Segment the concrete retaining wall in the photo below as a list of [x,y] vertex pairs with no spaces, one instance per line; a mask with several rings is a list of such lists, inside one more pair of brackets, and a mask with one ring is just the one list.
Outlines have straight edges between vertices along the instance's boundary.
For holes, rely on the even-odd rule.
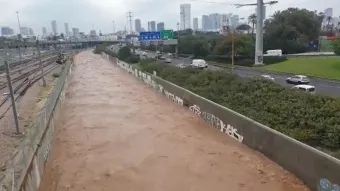
[[339,160],[291,138],[242,115],[235,112],[223,106],[217,104],[200,96],[151,74],[144,73],[126,63],[119,61],[118,65],[144,82],[161,94],[165,96],[170,100],[177,104],[183,105],[200,117],[212,126],[223,133],[239,142],[244,144],[255,150],[259,151],[272,160],[301,179],[311,190],[326,191],[340,191],[340,162]]

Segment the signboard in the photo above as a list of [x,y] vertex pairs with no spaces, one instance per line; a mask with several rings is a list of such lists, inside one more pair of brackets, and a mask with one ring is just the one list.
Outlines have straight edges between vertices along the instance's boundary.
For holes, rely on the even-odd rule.
[[160,32],[140,32],[139,41],[146,41],[159,40],[161,39]]
[[173,30],[162,30],[161,32],[160,30],[160,35],[162,40],[164,40],[173,39],[174,37]]
[[151,44],[154,45],[162,46],[163,45],[174,45],[178,44],[178,40],[176,39],[168,39],[170,40],[165,40],[149,41],[139,41],[135,43],[135,46],[139,46],[142,45],[146,46]]

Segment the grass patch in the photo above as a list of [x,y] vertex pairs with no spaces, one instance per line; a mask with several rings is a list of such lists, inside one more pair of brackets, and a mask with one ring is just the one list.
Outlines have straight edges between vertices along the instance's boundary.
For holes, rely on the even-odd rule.
[[260,68],[262,68],[268,70],[280,72],[284,72],[298,74],[304,74],[304,75],[317,77],[338,80],[340,80],[340,58],[338,57],[314,57],[310,58],[290,58],[286,61],[275,64],[264,66]]

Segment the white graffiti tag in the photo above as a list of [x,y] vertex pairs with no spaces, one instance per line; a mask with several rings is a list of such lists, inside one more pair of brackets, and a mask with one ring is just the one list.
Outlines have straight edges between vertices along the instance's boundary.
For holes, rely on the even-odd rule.
[[192,105],[194,106],[190,106],[189,109],[189,110],[193,112],[197,115],[200,116],[201,114],[200,107],[196,105]]

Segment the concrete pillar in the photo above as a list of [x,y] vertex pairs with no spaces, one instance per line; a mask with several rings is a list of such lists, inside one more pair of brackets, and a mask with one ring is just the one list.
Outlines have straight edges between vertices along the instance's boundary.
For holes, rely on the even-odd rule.
[[256,31],[256,39],[255,58],[255,65],[263,65],[263,11],[264,11],[263,7],[264,5],[263,0],[257,0],[257,10],[256,14],[257,18]]

